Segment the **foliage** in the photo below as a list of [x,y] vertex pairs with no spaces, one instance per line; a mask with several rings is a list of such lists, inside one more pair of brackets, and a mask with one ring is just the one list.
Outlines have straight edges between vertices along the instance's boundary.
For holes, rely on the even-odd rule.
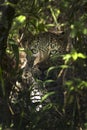
[[[20,0],[16,7],[15,6],[16,12],[14,18],[12,27],[9,33],[8,40],[8,44],[6,54],[10,56],[6,58],[7,63],[4,59],[3,68],[0,67],[0,127],[1,130],[6,128],[20,130],[63,130],[61,129],[68,130],[87,130],[87,22],[86,24],[87,18],[87,7],[86,9],[87,4],[86,0],[81,1],[81,0],[38,0],[25,0],[27,1]],[[34,75],[30,72],[32,71],[28,69],[28,73],[24,75],[25,70],[22,66],[21,60],[22,54],[25,59],[24,55],[27,55],[29,59],[32,59],[32,52],[28,48],[27,43],[31,37],[37,34],[46,31],[51,31],[58,34],[61,32],[64,32],[66,37],[69,44],[71,44],[73,49],[67,54],[60,56],[63,62],[59,66],[57,63],[58,56],[54,55],[51,60],[51,63],[55,62],[55,64],[51,65],[43,71],[43,76],[41,75],[41,71],[38,69]],[[31,82],[34,82],[36,86],[40,87],[41,99],[38,101],[32,102],[33,97],[31,94],[34,88]],[[29,75],[32,75],[32,79],[30,79]],[[29,63],[30,66],[33,63]],[[55,87],[56,91],[53,90]],[[25,46],[22,45],[25,44]]]

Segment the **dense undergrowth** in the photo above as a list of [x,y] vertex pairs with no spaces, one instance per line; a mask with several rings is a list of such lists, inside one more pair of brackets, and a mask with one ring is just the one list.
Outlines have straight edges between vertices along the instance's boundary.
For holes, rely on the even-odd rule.
[[[13,129],[18,130],[78,130],[87,130],[87,22],[86,24],[87,16],[86,9],[87,3],[85,0],[81,1],[71,0],[64,1],[66,0],[49,0],[45,1],[45,0],[40,1],[34,0],[28,0],[24,1],[20,0],[20,1],[16,7],[16,11],[15,16],[12,27],[9,33],[8,39],[8,43],[6,53],[3,58],[0,67],[0,129],[3,130],[9,128],[9,130]],[[59,36],[59,35],[64,37],[60,38],[61,42],[67,41],[67,45],[70,44],[72,49],[67,53],[62,55],[53,55],[53,57],[49,57],[41,62],[39,58],[38,66],[33,66],[33,53],[29,50],[29,46],[35,36],[43,32],[50,32],[54,34]],[[34,89],[35,91],[39,90],[38,95],[39,100],[37,100],[37,97],[33,98],[34,97],[33,93]],[[59,57],[62,60],[58,61]]]

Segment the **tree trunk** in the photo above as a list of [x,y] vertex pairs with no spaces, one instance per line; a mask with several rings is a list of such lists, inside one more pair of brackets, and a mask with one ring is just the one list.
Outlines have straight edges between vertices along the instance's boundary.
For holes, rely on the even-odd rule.
[[[6,78],[7,77],[3,78],[2,73],[5,71],[1,71],[4,69],[2,69],[4,65],[4,64],[8,64],[5,59],[7,58],[8,61],[8,57],[6,57],[6,54],[5,54],[7,46],[7,40],[9,33],[9,31],[11,27],[12,23],[15,13],[15,6],[18,2],[20,0],[0,0],[0,100],[1,98],[0,107],[0,119],[2,118],[2,120],[0,120],[0,124],[2,123],[2,127],[5,128],[5,125],[8,126],[10,125],[10,113],[8,103],[8,94],[6,95],[7,94],[3,94],[3,92],[4,87],[6,90],[4,90],[6,93],[8,91],[6,91],[8,88],[6,87],[10,85],[6,84],[7,83]],[[3,83],[1,82],[6,81],[4,84],[4,85],[3,87]],[[1,111],[2,109],[2,113]]]
[[8,0],[8,3],[6,3],[6,0],[0,0],[0,65],[3,58],[3,56],[5,53],[7,45],[7,40],[10,28],[11,28],[12,23],[15,13],[15,6],[18,2],[20,0]]

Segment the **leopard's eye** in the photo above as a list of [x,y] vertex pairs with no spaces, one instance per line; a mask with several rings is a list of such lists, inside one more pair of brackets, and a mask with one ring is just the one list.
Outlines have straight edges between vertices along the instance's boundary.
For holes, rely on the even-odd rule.
[[35,54],[39,51],[35,48],[33,47],[30,48],[32,49],[30,49],[33,54]]

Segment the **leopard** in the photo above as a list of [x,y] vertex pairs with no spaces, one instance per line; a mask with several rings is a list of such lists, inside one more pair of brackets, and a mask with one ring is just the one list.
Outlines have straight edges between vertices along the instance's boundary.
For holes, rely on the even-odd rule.
[[[68,42],[66,34],[56,34],[49,32],[44,32],[31,37],[30,35],[28,36],[32,38],[30,39],[32,40],[25,40],[27,41],[25,49],[27,53],[26,60],[27,58],[26,66],[24,63],[25,67],[23,69],[22,79],[21,88],[27,88],[27,89],[31,88],[30,95],[30,99],[33,104],[39,103],[40,104],[36,106],[37,111],[43,108],[43,106],[47,104],[47,102],[51,102],[56,103],[60,101],[59,105],[60,104],[63,104],[64,100],[64,95],[61,85],[62,87],[62,77],[57,78],[59,72],[59,75],[61,71],[60,71],[57,69],[52,71],[52,73],[49,73],[47,77],[47,72],[50,70],[48,69],[54,66],[58,67],[58,66],[63,64],[63,56],[71,51],[71,48]],[[50,97],[44,102],[43,103],[41,102],[42,98],[45,94],[49,93],[51,92],[55,92],[55,94]],[[45,84],[44,84],[46,80],[50,81],[54,81],[53,83],[49,82]]]
[[[52,65],[54,61],[55,62],[56,62],[58,66],[59,63],[57,62],[61,62],[62,64],[62,60],[61,60],[63,56],[64,55],[71,52],[72,45],[69,42],[68,44],[68,40],[66,34],[62,33],[64,34],[56,34],[49,32],[43,32],[45,33],[41,33],[36,35],[32,38],[31,42],[28,43],[28,47],[27,47],[30,51],[32,54],[32,58],[30,59],[33,59],[33,66],[42,65],[42,66],[46,63],[50,65],[50,61]],[[52,60],[57,60],[55,61]]]

